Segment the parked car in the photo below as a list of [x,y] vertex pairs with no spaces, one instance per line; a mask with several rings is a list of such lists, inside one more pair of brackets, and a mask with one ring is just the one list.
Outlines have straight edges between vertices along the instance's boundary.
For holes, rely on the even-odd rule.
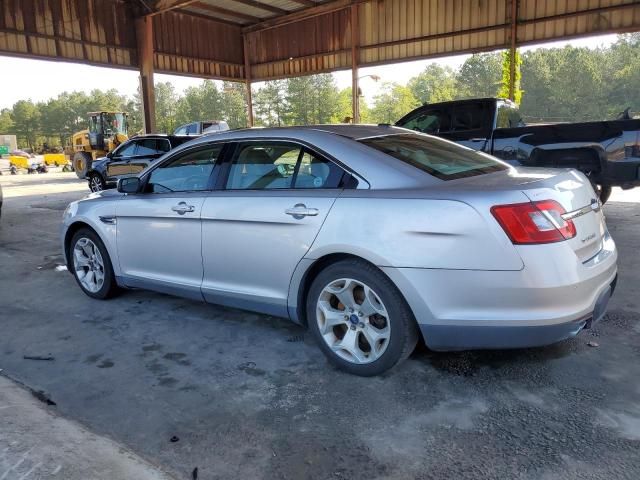
[[119,287],[148,289],[289,318],[308,327],[332,364],[357,375],[378,375],[409,355],[420,337],[433,350],[528,347],[553,343],[573,336],[603,316],[617,277],[617,249],[606,227],[600,204],[588,179],[576,170],[515,168],[490,156],[442,139],[394,127],[337,125],[233,131],[199,138],[176,149],[135,177],[120,179],[117,191],[107,191],[70,204],[64,215],[62,242],[68,268],[85,294],[98,299],[110,298]]
[[226,121],[203,121],[201,122],[194,122],[180,126],[174,131],[174,135],[200,135],[204,133],[210,133],[230,130]]
[[123,143],[108,155],[93,162],[91,170],[86,175],[89,187],[92,192],[96,192],[111,188],[115,188],[118,178],[139,173],[150,164],[175,147],[193,139],[193,137],[183,136],[173,136],[152,134],[134,137]]
[[486,98],[430,104],[417,108],[398,121],[396,125],[449,139],[474,149],[490,153],[514,165],[545,167],[575,168],[586,174],[596,188],[603,203],[609,198],[613,185],[627,189],[640,185],[640,119],[630,119],[627,110],[620,120],[536,125],[526,125],[514,103],[506,99]]

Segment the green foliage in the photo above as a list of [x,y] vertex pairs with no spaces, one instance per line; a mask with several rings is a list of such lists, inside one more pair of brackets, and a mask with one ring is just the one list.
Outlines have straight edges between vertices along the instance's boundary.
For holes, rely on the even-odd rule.
[[456,99],[467,98],[483,98],[495,96],[500,84],[502,78],[501,73],[502,55],[499,51],[498,53],[474,54],[465,61],[456,76]]
[[[502,51],[502,79],[497,94],[498,97],[503,98],[510,98],[511,66],[511,56],[509,51]],[[518,105],[521,103],[523,91],[521,88],[521,73],[522,57],[517,49],[514,56],[515,66],[514,74],[513,101]]]
[[3,109],[0,113],[0,134],[4,134],[13,131],[14,124],[11,115],[11,109]]
[[417,107],[420,103],[410,87],[405,86],[394,83],[385,83],[381,93],[374,98],[374,103],[370,113],[370,118],[373,123],[388,123],[393,124],[404,115],[413,109]]
[[23,140],[23,144],[30,148],[34,148],[36,143],[38,132],[41,114],[37,106],[30,100],[19,100],[13,107],[11,117],[14,125],[13,130],[19,139]]
[[437,64],[430,64],[418,76],[414,77],[408,82],[408,86],[413,96],[422,104],[446,101],[456,99],[456,72],[449,67],[443,67]]

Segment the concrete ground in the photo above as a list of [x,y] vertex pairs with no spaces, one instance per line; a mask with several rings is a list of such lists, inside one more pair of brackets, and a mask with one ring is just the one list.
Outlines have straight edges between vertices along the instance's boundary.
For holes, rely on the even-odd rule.
[[[112,301],[102,302],[85,297],[68,273],[54,270],[61,261],[58,233],[61,214],[68,201],[84,195],[86,186],[71,174],[0,177],[6,198],[0,226],[0,369],[57,403],[47,408],[119,443],[179,478],[190,478],[197,466],[200,479],[441,479],[509,478],[528,479],[640,479],[640,210],[638,192],[617,192],[605,209],[611,231],[620,249],[618,288],[603,323],[576,338],[550,347],[515,351],[435,353],[420,347],[405,364],[378,378],[358,378],[332,370],[304,330],[284,320],[141,291],[128,291]],[[23,355],[52,355],[52,361],[24,360]],[[0,409],[0,432],[6,431],[7,413]]]
[[144,480],[170,480],[169,476],[160,471],[121,446],[108,439],[95,435],[73,421],[63,418],[52,409],[45,409],[37,398],[29,392],[4,377],[0,377],[0,473],[2,479],[33,479],[56,478],[68,480],[102,479],[121,480],[139,479]]

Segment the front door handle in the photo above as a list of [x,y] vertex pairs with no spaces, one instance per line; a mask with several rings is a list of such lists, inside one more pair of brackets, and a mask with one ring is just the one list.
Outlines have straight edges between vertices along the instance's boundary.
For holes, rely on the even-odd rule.
[[176,212],[181,215],[183,215],[188,212],[194,212],[196,208],[192,205],[187,205],[186,202],[181,202],[177,205],[172,207],[172,211]]
[[297,219],[300,219],[306,216],[317,216],[319,212],[317,208],[307,208],[305,204],[300,203],[293,206],[295,207],[285,209],[285,214],[290,215]]

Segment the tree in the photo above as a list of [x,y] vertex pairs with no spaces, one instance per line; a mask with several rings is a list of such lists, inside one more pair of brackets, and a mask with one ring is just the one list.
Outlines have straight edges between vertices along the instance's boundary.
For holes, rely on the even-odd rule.
[[383,85],[383,91],[374,98],[374,103],[370,114],[372,122],[379,123],[394,123],[411,110],[419,106],[419,102],[416,98],[411,88],[394,83],[387,83]]
[[0,134],[7,134],[12,132],[14,125],[13,121],[11,117],[11,109],[2,109],[0,112]]
[[223,93],[221,101],[221,114],[228,123],[231,128],[243,128],[247,126],[247,121],[248,115],[247,110],[245,86],[241,83],[235,82],[224,82],[222,90]]
[[254,96],[254,103],[256,119],[256,124],[266,126],[282,126],[285,121],[286,106],[284,97],[285,81],[277,80],[265,82],[265,85],[256,92]]
[[176,116],[178,97],[173,86],[170,82],[160,82],[155,85],[155,106],[156,128],[158,132],[172,133],[178,125]]
[[502,76],[502,58],[500,53],[488,53],[486,54],[475,54],[465,60],[456,77],[456,98],[482,98],[495,96],[500,84]]
[[423,72],[409,80],[408,86],[415,98],[422,104],[440,102],[454,99],[456,96],[456,81],[455,72],[449,67],[443,67],[434,63],[427,66]]
[[30,100],[20,100],[14,104],[12,111],[11,118],[14,124],[13,128],[18,138],[18,142],[34,150],[39,130],[40,112],[37,106]]

